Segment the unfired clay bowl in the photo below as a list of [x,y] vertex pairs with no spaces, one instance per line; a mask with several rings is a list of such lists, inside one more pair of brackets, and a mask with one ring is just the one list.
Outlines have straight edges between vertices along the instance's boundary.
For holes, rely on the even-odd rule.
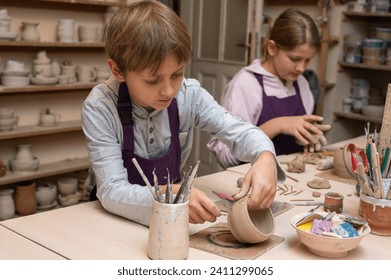
[[[343,152],[342,148],[337,148],[339,149],[334,150],[333,162],[334,168],[333,173],[339,177],[347,179],[353,179],[346,169],[343,159]],[[350,160],[351,153],[350,155],[350,151],[348,151],[348,157]],[[351,161],[348,160],[348,163],[350,167],[351,165]]]
[[39,160],[37,157],[33,157],[33,160],[27,160],[29,161],[23,160],[18,160],[14,158],[10,159],[10,166],[12,171],[16,173],[23,172],[29,172],[36,171],[39,167]]
[[65,195],[64,195],[60,193],[58,196],[58,200],[60,205],[65,207],[66,206],[74,205],[75,204],[79,202],[81,198],[81,192],[77,191],[76,192],[71,194]]
[[57,194],[57,189],[56,185],[52,184],[46,184],[38,186],[35,192],[37,203],[38,201],[38,205],[42,206],[51,205],[55,201]]
[[64,195],[67,195],[75,193],[77,191],[78,181],[76,178],[70,177],[66,177],[58,179],[57,183],[59,192]]
[[391,236],[391,200],[385,199],[377,199],[373,197],[368,196],[360,192],[360,204],[361,214],[366,221],[367,221],[371,228],[371,233],[378,235]]
[[[366,225],[363,230],[360,236],[357,237],[343,238],[330,237],[321,235],[314,234],[308,231],[301,230],[296,226],[297,222],[309,214],[308,211],[304,213],[298,214],[291,218],[291,225],[296,231],[299,239],[307,248],[310,252],[316,255],[326,258],[340,258],[346,256],[348,253],[350,251],[357,247],[363,238],[369,234],[371,230],[370,226]],[[337,221],[341,222],[339,215],[340,214],[336,214],[331,220],[338,222]],[[326,212],[316,212],[325,217],[328,213]]]
[[244,243],[259,243],[266,240],[274,233],[275,227],[275,223],[273,214],[270,208],[265,209],[253,210],[249,210],[247,204],[248,196],[245,197],[234,203],[230,209],[227,217],[228,227],[232,234],[239,242]]

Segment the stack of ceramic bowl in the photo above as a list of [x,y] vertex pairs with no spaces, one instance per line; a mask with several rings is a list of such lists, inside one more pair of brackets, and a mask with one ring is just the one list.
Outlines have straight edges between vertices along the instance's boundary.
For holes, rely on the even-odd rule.
[[360,112],[362,108],[368,104],[370,88],[370,84],[368,80],[364,79],[352,79],[351,98],[353,99],[352,108],[354,112]]
[[16,117],[14,111],[16,110],[12,107],[1,107],[0,110],[0,131],[8,131],[13,130],[16,126],[18,122],[18,119],[17,115]]
[[354,35],[348,35],[344,37],[344,61],[348,62],[349,63],[361,63],[362,59],[361,51],[363,37],[360,35],[352,34]]
[[15,32],[10,30],[11,18],[8,14],[8,10],[6,9],[0,9],[0,40],[15,40],[19,34],[19,32]]
[[1,78],[1,82],[4,86],[13,87],[24,87],[30,84],[30,75],[31,71],[26,69],[24,63],[19,61],[9,60],[6,65],[6,67],[2,72]]

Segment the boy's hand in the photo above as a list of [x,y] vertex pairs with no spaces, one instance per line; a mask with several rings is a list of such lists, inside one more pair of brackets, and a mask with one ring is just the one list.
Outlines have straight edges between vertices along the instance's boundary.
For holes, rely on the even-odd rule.
[[252,165],[250,169],[245,176],[243,182],[240,192],[233,197],[237,200],[243,197],[250,191],[250,197],[248,201],[248,205],[249,209],[262,209],[270,207],[274,199],[276,193],[277,181],[277,164],[275,158],[273,154],[267,151],[262,152],[256,162]]
[[190,195],[189,200],[189,222],[195,224],[201,224],[206,221],[211,222],[215,222],[217,217],[221,215],[220,209],[217,206],[212,200],[207,197],[205,193],[195,188],[193,188]]

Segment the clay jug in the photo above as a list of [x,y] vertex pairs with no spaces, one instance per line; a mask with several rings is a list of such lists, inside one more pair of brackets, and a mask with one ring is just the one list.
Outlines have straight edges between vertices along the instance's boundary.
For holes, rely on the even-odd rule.
[[14,217],[15,213],[15,207],[14,200],[12,196],[12,195],[14,191],[13,189],[2,189],[4,190],[0,190],[0,220],[4,220],[9,219]]
[[35,193],[35,182],[27,181],[29,182],[24,182],[19,184],[16,188],[15,197],[15,203],[16,213],[20,215],[27,215],[35,213],[37,210],[37,203]]
[[40,41],[40,35],[38,32],[37,27],[39,24],[40,23],[32,22],[22,22],[23,28],[22,37],[21,37],[23,41]]
[[22,161],[30,161],[34,159],[32,154],[30,150],[31,145],[29,144],[25,144],[21,145],[18,145],[18,151],[16,155],[16,159]]

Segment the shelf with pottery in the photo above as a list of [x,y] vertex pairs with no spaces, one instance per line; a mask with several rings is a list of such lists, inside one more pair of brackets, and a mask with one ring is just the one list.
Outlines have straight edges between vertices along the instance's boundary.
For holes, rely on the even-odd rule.
[[72,121],[61,121],[58,125],[54,126],[42,126],[38,125],[18,126],[13,130],[7,131],[0,131],[0,140],[15,139],[20,138],[37,136],[62,133],[77,131],[81,131],[81,120],[74,120]]
[[11,184],[23,181],[33,180],[41,178],[64,174],[83,170],[88,169],[89,165],[89,160],[86,156],[85,158],[78,158],[62,160],[62,161],[48,163],[39,165],[39,169],[35,171],[32,171],[16,173],[9,171],[8,169],[6,174],[2,177],[0,177],[0,186],[4,185]]
[[16,51],[18,50],[22,51],[26,51],[26,48],[49,48],[52,50],[66,48],[67,50],[76,49],[79,51],[84,49],[91,50],[91,48],[97,49],[101,49],[102,52],[104,52],[104,42],[69,42],[47,41],[32,42],[24,41],[0,41],[0,48],[3,49],[12,48],[12,51]]
[[360,19],[367,21],[369,17],[372,20],[377,20],[375,19],[383,20],[387,18],[391,18],[391,13],[389,12],[361,12],[347,11],[343,13],[344,16],[349,18],[358,20],[362,20]]
[[25,87],[11,87],[1,86],[0,84],[0,95],[16,94],[33,93],[42,93],[47,92],[51,94],[55,92],[71,91],[84,90],[90,90],[97,84],[95,83],[72,83],[70,84],[45,85],[29,85]]
[[366,115],[350,112],[336,111],[335,110],[334,115],[340,118],[342,118],[360,121],[365,122],[375,123],[380,124],[382,123],[382,118],[376,118],[368,116],[364,116]]
[[391,71],[391,66],[389,65],[373,65],[358,63],[352,63],[340,61],[339,64],[340,66],[355,69],[375,70],[382,71]]
[[116,0],[118,1],[112,0],[108,1],[100,0],[35,0],[31,1],[19,0],[2,0],[2,4],[5,6],[18,6],[18,7],[22,6],[34,8],[66,9],[75,10],[80,10],[82,7],[91,11],[101,12],[108,7],[113,6],[122,6],[127,4],[127,0]]

